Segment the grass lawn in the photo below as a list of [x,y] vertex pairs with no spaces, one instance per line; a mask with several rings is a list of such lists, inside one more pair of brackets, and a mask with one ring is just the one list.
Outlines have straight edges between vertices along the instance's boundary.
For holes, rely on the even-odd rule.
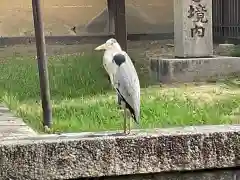
[[[104,74],[101,57],[99,54],[82,56],[72,55],[49,57],[49,70],[53,115],[53,130],[59,132],[70,132],[93,131],[111,130],[122,129],[123,120],[122,115],[117,108],[116,101],[116,95],[112,90]],[[240,102],[240,90],[236,87],[232,87],[225,84],[212,84],[199,86],[189,85],[183,85],[174,88],[164,87],[150,87],[147,83],[147,76],[144,72],[142,65],[138,63],[137,67],[139,74],[142,88],[141,105],[141,128],[148,128],[208,124],[229,124],[238,122],[238,109]],[[42,116],[39,92],[39,84],[37,67],[37,63],[34,57],[27,57],[15,56],[6,58],[0,65],[0,95],[1,101],[7,104],[10,109],[25,120],[31,127],[40,132],[42,131]]]

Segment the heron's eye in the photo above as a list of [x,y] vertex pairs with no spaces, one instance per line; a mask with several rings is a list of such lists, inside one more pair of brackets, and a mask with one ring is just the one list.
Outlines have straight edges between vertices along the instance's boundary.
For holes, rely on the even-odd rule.
[[112,45],[117,42],[116,41],[114,38],[111,43]]

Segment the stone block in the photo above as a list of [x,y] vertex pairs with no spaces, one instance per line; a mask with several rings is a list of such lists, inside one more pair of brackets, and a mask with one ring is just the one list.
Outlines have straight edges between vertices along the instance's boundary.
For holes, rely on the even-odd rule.
[[216,49],[217,54],[223,56],[230,56],[231,54],[235,49],[235,45],[233,44],[228,44],[224,43],[226,44],[219,44],[217,48]]
[[212,26],[212,0],[174,0],[174,29],[175,57],[209,57],[213,55],[213,49]]
[[189,82],[206,81],[215,80],[218,78],[225,78],[234,74],[240,74],[240,58],[238,57],[217,56],[212,58],[177,58],[155,57],[150,57],[150,74],[152,82],[160,82],[164,83],[179,82]]
[[240,125],[218,125],[216,126],[194,126],[171,128],[155,129],[135,130],[129,135],[115,135],[116,132],[109,132],[105,135],[89,133],[53,135],[41,135],[33,137],[5,140],[0,140],[0,179],[17,179],[21,180],[32,179],[42,180],[55,179],[74,179],[87,177],[116,176],[122,175],[154,173],[178,171],[191,171],[203,169],[228,168],[236,167],[240,165]]

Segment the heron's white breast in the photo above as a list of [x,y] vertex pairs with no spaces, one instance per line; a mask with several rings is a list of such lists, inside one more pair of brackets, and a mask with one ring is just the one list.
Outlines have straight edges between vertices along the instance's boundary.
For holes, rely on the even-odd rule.
[[112,61],[113,57],[113,54],[111,52],[107,51],[105,51],[103,58],[103,65],[108,74],[115,74],[116,72],[116,68],[117,68],[116,64]]

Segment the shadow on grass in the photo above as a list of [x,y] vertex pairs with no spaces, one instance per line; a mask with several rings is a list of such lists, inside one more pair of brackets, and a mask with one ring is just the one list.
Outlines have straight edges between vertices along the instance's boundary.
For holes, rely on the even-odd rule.
[[[73,55],[53,56],[49,58],[48,66],[49,70],[49,75],[51,94],[51,99],[56,101],[66,99],[78,98],[84,96],[90,96],[100,94],[105,94],[112,89],[106,77],[106,73],[103,67],[102,62],[102,53],[96,53],[94,54],[81,56]],[[34,57],[16,56],[14,57],[10,57],[1,62],[0,67],[1,76],[0,79],[0,89],[2,96],[6,93],[14,97],[20,101],[29,100],[34,100],[39,101],[40,97],[39,77],[38,76],[37,62]],[[140,85],[146,86],[147,79],[146,74],[139,72],[140,78],[143,80]],[[141,71],[140,66],[137,62],[136,66],[140,72]]]

